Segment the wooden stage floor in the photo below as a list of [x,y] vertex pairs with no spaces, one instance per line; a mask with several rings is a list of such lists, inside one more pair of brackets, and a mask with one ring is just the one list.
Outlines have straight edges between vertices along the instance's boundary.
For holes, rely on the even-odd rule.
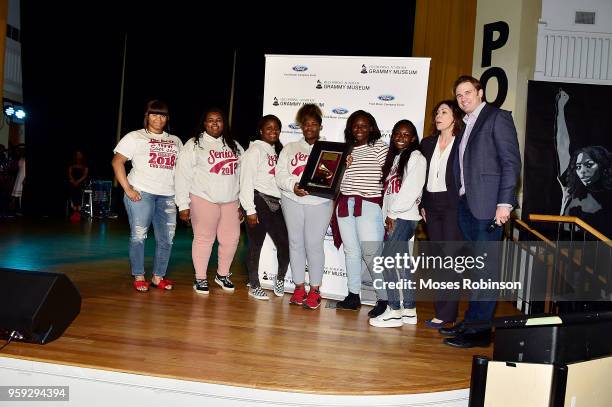
[[[0,267],[66,273],[80,290],[83,300],[81,313],[60,339],[44,346],[14,342],[2,351],[2,355],[46,362],[268,390],[326,394],[364,395],[413,394],[462,389],[469,387],[471,359],[474,354],[491,356],[492,348],[455,349],[442,344],[442,337],[434,330],[424,328],[423,321],[433,315],[432,303],[418,303],[419,325],[399,328],[373,328],[368,325],[367,306],[356,312],[326,308],[326,299],[319,310],[312,311],[289,305],[289,294],[266,302],[254,300],[247,295],[244,261],[245,247],[242,239],[233,267],[236,293],[225,293],[213,282],[209,296],[198,295],[192,289],[191,230],[184,226],[177,231],[169,275],[176,282],[174,291],[164,292],[154,289],[144,295],[133,290],[127,259],[127,224],[122,220],[70,223],[66,221],[16,219],[0,223]],[[501,303],[497,312],[504,315],[518,313],[510,304]],[[152,244],[149,240],[147,254],[150,261]],[[211,260],[210,276],[216,266]]]

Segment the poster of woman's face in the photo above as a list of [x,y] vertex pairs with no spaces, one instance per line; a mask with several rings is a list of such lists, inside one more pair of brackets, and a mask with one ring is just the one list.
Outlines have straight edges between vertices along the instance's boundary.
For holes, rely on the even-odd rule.
[[580,152],[577,156],[575,162],[575,170],[578,177],[582,183],[586,186],[592,185],[600,179],[600,175],[599,166],[597,162],[593,160],[591,156],[585,152]]
[[[587,214],[592,215],[596,215],[605,209],[606,194],[609,195],[612,190],[612,184],[610,164],[611,163],[610,154],[607,149],[601,146],[589,146],[574,151],[571,157],[569,166],[566,175],[567,180],[565,188],[567,189],[568,200],[563,207],[563,214],[577,216],[585,218]],[[605,225],[599,227],[605,229]]]
[[609,237],[612,233],[612,140],[609,129],[605,125],[609,114],[604,108],[612,96],[612,86],[575,84],[531,81],[529,85],[525,154],[523,218],[531,214],[540,214],[577,216]]
[[568,184],[576,185],[578,181],[587,189],[599,188],[610,189],[612,181],[610,178],[611,174],[611,154],[604,146],[589,146],[577,150],[572,154],[572,158],[570,162],[570,170],[568,174]]

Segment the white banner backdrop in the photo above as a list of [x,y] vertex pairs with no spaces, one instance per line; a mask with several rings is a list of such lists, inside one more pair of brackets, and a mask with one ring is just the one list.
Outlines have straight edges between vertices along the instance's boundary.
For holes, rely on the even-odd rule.
[[[388,143],[393,125],[401,119],[410,119],[415,125],[421,139],[424,121],[430,58],[323,56],[266,55],[263,114],[273,114],[279,117],[283,125],[281,135],[283,144],[300,139],[302,135],[300,128],[295,122],[295,115],[301,106],[308,103],[317,104],[324,113],[321,135],[327,141],[344,141],[344,129],[348,115],[357,110],[365,110],[375,117],[384,141]],[[325,268],[321,292],[323,297],[341,299],[347,295],[346,276],[343,250],[334,248],[330,227],[325,238]],[[273,277],[277,274],[276,250],[269,236],[265,239],[259,262],[259,277],[263,288],[272,288]],[[285,279],[285,287],[289,292],[294,289],[290,269]],[[362,293],[362,300],[373,300],[371,289]],[[308,272],[305,277],[308,283]]]

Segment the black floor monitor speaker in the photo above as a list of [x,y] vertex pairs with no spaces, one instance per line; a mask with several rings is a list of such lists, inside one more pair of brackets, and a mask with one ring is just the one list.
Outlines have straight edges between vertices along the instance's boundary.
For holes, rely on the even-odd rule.
[[0,338],[6,339],[15,331],[15,340],[40,344],[44,344],[59,338],[80,312],[81,304],[81,296],[74,284],[63,274],[46,272],[35,272],[0,268]]
[[612,311],[554,315],[526,316],[514,316],[498,318],[493,321],[496,328],[493,356],[493,361],[538,363],[551,364],[565,364],[579,362],[612,355]]

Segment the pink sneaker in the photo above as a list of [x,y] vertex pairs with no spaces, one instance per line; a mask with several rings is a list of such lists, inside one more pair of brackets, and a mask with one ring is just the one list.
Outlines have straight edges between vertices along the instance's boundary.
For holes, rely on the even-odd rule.
[[306,291],[302,288],[296,288],[290,300],[290,304],[301,305],[303,304],[306,297]]
[[320,306],[321,302],[321,296],[319,290],[313,290],[311,289],[306,299],[303,303],[304,308],[312,309],[312,310],[316,309]]

